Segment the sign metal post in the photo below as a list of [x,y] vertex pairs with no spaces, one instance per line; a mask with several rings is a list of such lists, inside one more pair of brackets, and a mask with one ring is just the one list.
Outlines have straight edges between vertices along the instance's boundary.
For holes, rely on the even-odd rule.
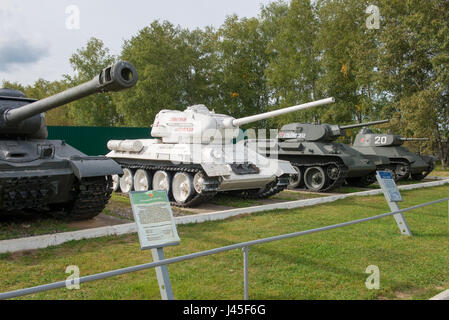
[[[398,203],[403,201],[403,199],[396,184],[394,180],[391,172],[383,171],[378,171],[376,177],[378,182],[381,187],[387,202],[392,212],[399,211],[400,209]],[[399,213],[394,215],[395,220],[400,230],[401,234],[412,237],[412,233],[402,213]]]
[[[169,246],[175,246],[180,244],[180,239],[176,227],[171,208],[166,191],[149,191],[147,192],[130,192],[130,198],[134,216],[138,231],[139,238],[142,250],[152,250],[153,261],[157,262],[165,259],[163,248]],[[155,267],[162,300],[174,300],[174,296],[168,272],[168,267],[165,265],[160,267]]]

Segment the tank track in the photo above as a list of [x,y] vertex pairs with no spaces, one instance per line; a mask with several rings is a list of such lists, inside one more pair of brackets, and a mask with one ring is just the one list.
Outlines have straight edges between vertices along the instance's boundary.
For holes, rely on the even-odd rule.
[[122,167],[131,169],[135,170],[142,169],[152,171],[157,171],[161,170],[173,173],[182,172],[196,174],[202,172],[205,179],[205,184],[206,188],[202,193],[198,194],[198,193],[191,199],[184,204],[180,204],[174,201],[171,195],[169,193],[169,198],[171,201],[171,205],[182,208],[186,208],[198,205],[202,203],[210,200],[215,197],[218,191],[219,183],[218,178],[209,178],[199,165],[189,166],[185,165],[175,166],[171,166],[157,165],[149,163],[145,161],[127,160],[116,160]]
[[261,189],[257,190],[246,190],[238,193],[243,199],[266,199],[272,196],[281,192],[287,188],[289,184],[289,175],[283,175]]
[[368,186],[377,182],[377,178],[376,177],[377,171],[385,171],[390,172],[393,176],[395,181],[397,181],[396,170],[395,172],[396,165],[391,163],[389,164],[385,164],[377,165],[376,167],[376,171],[375,171],[368,175],[363,177],[351,178],[347,179],[348,184],[352,186],[359,187],[368,187]]
[[2,210],[7,211],[17,211],[27,209],[32,209],[40,211],[48,210],[48,206],[49,198],[55,194],[48,176],[44,176],[42,177],[18,178],[8,179],[0,182],[0,187],[2,191]]
[[74,196],[74,200],[69,205],[65,204],[60,204],[51,206],[50,214],[56,218],[66,219],[76,221],[94,218],[102,212],[109,201],[112,193],[112,176],[105,177],[101,177],[85,178],[75,183],[73,190]]
[[352,178],[348,178],[347,181],[348,185],[356,187],[367,187],[375,182],[376,182],[376,172],[374,172],[370,174],[365,176]]
[[[348,173],[348,169],[342,162],[336,161],[331,161],[329,162],[322,162],[310,163],[304,164],[306,163],[291,162],[292,166],[296,166],[302,170],[303,174],[307,168],[314,167],[326,167],[331,165],[335,165],[339,170],[339,174],[338,178],[328,185],[321,189],[316,192],[325,193],[337,189],[343,185],[347,177]],[[300,190],[310,190],[306,188],[297,188]]]

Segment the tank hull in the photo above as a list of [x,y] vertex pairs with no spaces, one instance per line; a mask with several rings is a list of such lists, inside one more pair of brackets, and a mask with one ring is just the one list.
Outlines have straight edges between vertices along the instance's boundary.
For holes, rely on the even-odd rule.
[[399,180],[406,179],[410,177],[423,177],[417,180],[420,180],[429,174],[433,170],[434,166],[434,161],[432,157],[421,156],[415,154],[408,149],[402,146],[376,147],[366,147],[356,146],[353,148],[365,155],[376,156],[381,155],[390,159],[394,163],[401,164],[405,164],[408,168],[407,167],[408,174],[402,176]]
[[[344,144],[332,142],[282,141],[271,140],[261,141],[251,140],[247,143],[253,149],[264,155],[277,157],[282,160],[290,161],[294,167],[301,169],[299,181],[295,181],[292,187],[301,187],[315,191],[324,192],[331,191],[341,186],[345,181],[350,184],[356,184],[360,186],[365,186],[375,182],[375,170],[386,169],[390,166],[390,162],[387,157],[371,156],[365,156],[356,150]],[[310,168],[321,168],[322,179],[326,181],[315,187],[306,182],[307,176],[307,170]],[[334,173],[327,173],[332,169]]]
[[[243,191],[253,190],[255,194],[273,183],[277,185],[276,189],[268,193],[281,192],[288,184],[288,176],[295,172],[291,165],[286,161],[280,161],[268,159],[249,149],[243,143],[231,144],[165,144],[155,138],[154,140],[137,140],[141,147],[139,151],[130,151],[122,150],[118,147],[106,156],[120,163],[124,169],[131,169],[130,174],[134,176],[138,170],[144,170],[146,174],[153,179],[145,189],[150,190],[159,188],[154,183],[154,176],[158,171],[167,173],[172,180],[177,173],[185,173],[190,175],[192,179],[198,175],[202,175],[207,182],[201,189],[210,195],[213,193],[233,191]],[[201,201],[197,201],[193,204],[176,201],[176,196],[168,185],[168,190],[174,204],[182,206],[190,206],[197,205]],[[126,141],[126,145],[133,146],[137,141]],[[129,193],[133,188],[124,190]],[[117,147],[121,142],[116,142]]]
[[[54,140],[0,140],[0,150],[4,152],[0,153],[0,212],[9,212],[21,210],[34,210],[48,212],[75,220],[89,218],[99,214],[109,199],[112,188],[112,178],[106,179],[112,175],[123,173],[119,165],[106,157],[89,157],[62,141]],[[81,204],[90,206],[84,210],[80,208]]]

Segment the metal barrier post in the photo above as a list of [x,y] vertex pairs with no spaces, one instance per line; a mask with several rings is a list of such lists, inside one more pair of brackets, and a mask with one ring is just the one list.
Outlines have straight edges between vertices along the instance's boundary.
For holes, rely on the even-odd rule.
[[[169,276],[167,264],[156,268],[155,267],[158,282],[162,300],[175,300]],[[158,248],[156,249],[152,249],[152,253],[154,262],[158,262],[166,259],[165,258],[163,248]]]
[[245,247],[241,250],[243,250],[244,256],[244,300],[249,300],[249,284],[248,261],[248,255],[249,247]]

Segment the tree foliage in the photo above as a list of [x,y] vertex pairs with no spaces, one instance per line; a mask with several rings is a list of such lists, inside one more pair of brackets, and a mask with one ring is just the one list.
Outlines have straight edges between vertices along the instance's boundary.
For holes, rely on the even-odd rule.
[[203,48],[207,42],[207,32],[196,31],[192,32],[176,27],[168,22],[155,21],[150,26],[143,29],[130,40],[126,41],[123,48],[122,58],[134,64],[139,74],[139,81],[134,89],[125,91],[119,94],[116,103],[118,109],[123,116],[126,124],[133,126],[148,126],[152,124],[155,116],[161,109],[176,109],[180,110],[192,104],[202,103],[211,89],[207,82],[210,70],[207,66],[208,56],[203,53]]
[[[113,102],[111,93],[104,93],[102,94],[95,94],[77,101],[71,103],[69,108],[71,117],[73,118],[76,125],[95,126],[111,126],[120,125],[123,121],[123,117],[117,112],[115,104]],[[104,43],[100,40],[92,37],[84,48],[78,49],[76,53],[71,56],[70,63],[74,71],[74,76],[65,75],[66,80],[70,86],[75,86],[91,80],[100,73],[100,71],[115,62],[116,58],[110,54],[109,49],[104,47]]]
[[[436,151],[447,163],[449,131],[449,2],[441,0],[279,0],[262,7],[257,18],[241,18],[235,15],[228,16],[220,27],[188,30],[164,21],[155,21],[124,42],[120,57],[134,64],[139,72],[139,81],[135,88],[118,93],[97,95],[76,102],[64,109],[57,109],[48,113],[49,123],[112,126],[150,126],[158,112],[163,109],[182,109],[193,104],[205,104],[218,112],[242,117],[332,96],[336,98],[337,104],[284,116],[254,125],[277,127],[292,121],[318,121],[343,124],[388,118],[392,122],[387,126],[395,133],[413,137],[429,137],[428,152]],[[88,80],[116,59],[99,39],[93,38],[69,59],[75,74],[66,76],[62,81],[50,82],[40,79],[33,86],[23,87],[18,84],[4,84],[22,89],[30,96],[41,98]],[[375,4],[380,10],[380,26],[374,29],[367,26],[367,8]],[[415,143],[410,146],[417,149],[421,146]]]

